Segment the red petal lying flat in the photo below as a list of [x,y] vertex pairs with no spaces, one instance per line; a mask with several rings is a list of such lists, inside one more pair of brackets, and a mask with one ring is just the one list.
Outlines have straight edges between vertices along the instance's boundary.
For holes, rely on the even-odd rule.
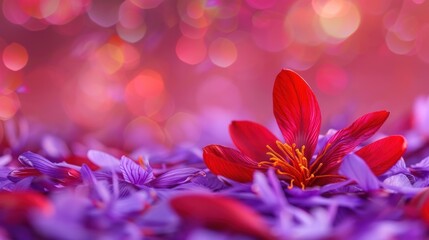
[[248,156],[254,160],[258,162],[268,160],[267,152],[268,150],[266,145],[276,146],[277,138],[266,128],[260,124],[248,121],[233,121],[229,127],[229,131],[232,139],[234,143],[240,151]]
[[401,136],[391,136],[384,138],[367,145],[356,152],[356,155],[364,159],[367,164],[371,169],[376,176],[380,175],[384,173],[392,167],[402,156],[406,149],[406,140]]
[[275,82],[273,92],[273,100],[274,114],[280,129],[286,141],[289,145],[296,143],[298,147],[306,144],[306,149],[305,156],[310,160],[316,146],[320,130],[321,118],[319,106],[316,98],[310,87],[307,84],[299,75],[292,71],[288,70],[282,70],[278,75]]
[[24,221],[27,217],[29,212],[34,209],[38,209],[42,213],[49,214],[53,211],[53,207],[46,197],[41,194],[34,192],[0,192],[0,223],[4,220],[9,222],[9,223],[13,222],[15,223]]
[[210,170],[212,172],[217,175],[220,175],[239,182],[248,182],[252,181],[253,177],[253,173],[257,166],[257,162],[254,161],[236,150],[218,145],[210,145],[203,148],[203,158],[205,163]]
[[420,217],[425,223],[429,225],[429,190],[425,189],[412,198],[408,205],[409,205],[411,212],[409,212],[409,214]]
[[317,167],[319,163],[323,163],[325,165],[319,174],[335,173],[339,168],[342,158],[360,144],[374,135],[376,131],[380,128],[387,118],[390,113],[386,111],[375,112],[369,113],[359,118],[348,127],[339,131],[328,140],[327,144],[321,152],[313,165],[313,169]]
[[252,209],[233,199],[227,197],[194,193],[175,197],[170,202],[171,206],[177,213],[181,217],[185,220],[200,225],[217,230],[221,230],[248,235],[260,239],[274,239],[263,219]]
[[34,168],[30,167],[21,167],[23,168],[18,168],[14,170],[13,170],[8,174],[8,178],[12,178],[14,180],[18,181],[24,178],[32,176],[39,176],[43,174],[38,170]]

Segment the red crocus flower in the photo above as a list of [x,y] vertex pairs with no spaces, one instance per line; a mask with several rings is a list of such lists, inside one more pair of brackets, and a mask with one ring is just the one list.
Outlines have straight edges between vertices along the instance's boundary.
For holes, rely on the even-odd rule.
[[[282,70],[278,75],[274,83],[273,96],[274,115],[285,141],[281,141],[266,128],[260,124],[248,121],[234,121],[230,124],[229,131],[233,142],[239,151],[219,145],[210,145],[203,148],[203,156],[205,163],[214,174],[223,176],[239,182],[247,182],[252,181],[254,170],[264,171],[270,168],[274,168],[279,178],[288,182],[290,187],[297,186],[302,188],[336,182],[345,178],[338,173],[343,157],[372,136],[382,125],[390,113],[386,111],[380,111],[369,113],[359,118],[349,126],[335,133],[327,142],[320,152],[315,154],[316,147],[320,131],[321,117],[319,106],[316,97],[305,81],[296,73],[290,70]],[[382,174],[394,165],[402,155],[406,147],[405,139],[401,136],[389,136],[366,146],[357,151],[356,154],[365,160],[376,176]]]

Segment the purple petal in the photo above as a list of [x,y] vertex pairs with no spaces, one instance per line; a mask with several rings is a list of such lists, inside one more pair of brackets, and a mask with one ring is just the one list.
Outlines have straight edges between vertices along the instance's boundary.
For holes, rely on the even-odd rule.
[[16,187],[12,190],[17,192],[22,191],[27,191],[31,188],[31,184],[33,180],[33,177],[28,177],[18,181],[14,186]]
[[43,138],[41,144],[43,149],[50,157],[63,159],[70,155],[70,151],[65,142],[61,139],[54,136],[52,136],[48,135]]
[[400,158],[397,163],[390,169],[385,173],[383,175],[390,176],[401,173],[403,174],[410,175],[410,171],[409,171],[403,158]]
[[82,180],[88,186],[90,190],[90,198],[94,200],[100,200],[104,202],[109,202],[110,198],[111,200],[111,195],[107,188],[107,187],[97,180],[92,171],[85,163],[81,168],[81,172]]
[[340,173],[345,176],[357,182],[357,184],[365,190],[368,191],[379,189],[380,185],[379,181],[365,162],[361,158],[354,154],[349,154],[344,157],[343,162],[340,168]]
[[206,187],[207,188],[213,191],[218,191],[223,189],[227,187],[227,186],[224,182],[220,181],[218,177],[210,172],[206,173],[206,176],[202,175],[196,176],[196,177],[192,179],[192,182],[200,186]]
[[391,186],[404,187],[412,187],[412,185],[410,181],[406,175],[402,174],[398,174],[389,177],[384,180],[383,183]]
[[261,172],[257,171],[254,174],[252,189],[261,199],[263,201],[269,206],[273,207],[278,210],[287,206],[287,202],[282,191],[281,192],[281,187],[277,177],[271,177],[275,174],[272,168],[267,171],[268,176]]
[[150,198],[146,192],[140,191],[128,196],[121,199],[118,199],[112,207],[111,211],[114,215],[125,218],[127,216],[133,213],[137,213],[142,211],[145,207],[149,205]]
[[12,156],[10,154],[6,154],[2,156],[0,156],[0,166],[5,166],[12,161]]
[[201,175],[205,176],[205,172],[200,169],[194,168],[177,168],[179,169],[174,169],[164,173],[157,177],[152,181],[150,183],[151,186],[159,188],[168,188],[172,187],[188,182],[193,178],[197,176]]
[[425,188],[420,188],[412,185],[408,177],[404,174],[398,174],[389,177],[383,181],[382,186],[387,189],[393,190],[393,191],[397,192],[411,196],[413,196],[422,191]]
[[413,165],[412,164],[410,168],[415,171],[422,172],[429,172],[429,157],[427,157],[425,158],[419,162]]
[[120,161],[120,169],[122,173],[125,180],[126,181],[132,184],[139,185],[143,185],[152,180],[154,177],[153,173],[151,168],[149,166],[146,170],[129,158],[125,156],[123,156]]
[[322,150],[326,145],[329,140],[337,131],[338,130],[333,129],[329,129],[326,133],[325,135],[319,135],[319,136],[316,147],[315,152],[316,153],[318,153],[322,151]]
[[119,164],[119,159],[111,155],[101,151],[95,150],[89,150],[87,154],[87,156],[92,162],[101,167],[113,168],[114,169],[119,168],[120,162]]
[[79,172],[74,169],[58,165],[53,163],[47,159],[37,154],[30,152],[25,152],[18,157],[19,161],[24,164],[28,166],[33,167],[42,173],[50,177],[62,180],[70,178],[74,178],[76,179],[80,177]]
[[83,164],[80,171],[81,175],[81,177],[82,181],[88,185],[94,185],[96,181],[97,181],[90,168],[85,164]]

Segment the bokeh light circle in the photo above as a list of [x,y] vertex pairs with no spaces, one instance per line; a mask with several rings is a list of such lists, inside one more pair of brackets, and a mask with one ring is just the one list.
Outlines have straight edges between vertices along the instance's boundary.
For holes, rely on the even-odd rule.
[[178,58],[185,63],[193,65],[200,63],[206,58],[207,52],[207,48],[205,43],[203,39],[193,39],[183,36],[178,40],[176,47],[176,53]]
[[318,15],[322,17],[325,17],[330,18],[335,17],[339,14],[341,13],[343,7],[344,1],[345,0],[312,0],[312,4],[313,8]]
[[388,47],[390,51],[396,54],[403,55],[410,53],[414,48],[415,44],[414,41],[407,41],[402,39],[394,32],[389,31],[386,35],[385,39],[387,47]]
[[143,10],[138,7],[130,2],[128,1],[124,1],[121,5],[119,9],[119,13],[118,19],[119,17],[119,22],[123,27],[131,29],[139,27],[143,22],[144,18],[143,19],[144,14]]
[[3,0],[2,8],[4,16],[9,22],[16,24],[21,25],[27,22],[30,18],[30,16],[23,11],[20,6],[18,1],[14,0]]
[[295,42],[299,43],[313,46],[321,44],[324,39],[324,34],[318,22],[318,19],[311,6],[310,2],[306,1],[297,1],[290,9],[288,13],[284,18],[283,29],[288,33],[290,38]]
[[5,95],[0,95],[0,120],[7,120],[11,118],[15,115],[18,110],[20,106],[19,100],[16,94],[12,93],[11,94]]
[[159,113],[167,103],[167,98],[165,90],[165,84],[163,79],[161,75],[156,71],[149,69],[144,69],[138,74],[126,85],[125,92],[125,100],[128,107],[130,111],[136,115],[140,115],[153,116]]
[[406,41],[410,41],[415,40],[420,30],[420,24],[419,20],[415,17],[411,16],[407,16],[397,21],[391,28],[391,30],[395,32],[402,40]]
[[145,36],[147,29],[146,24],[142,23],[141,25],[134,28],[127,28],[123,26],[121,25],[123,24],[117,24],[116,26],[116,30],[120,38],[130,43],[135,43],[139,41]]
[[202,39],[205,35],[207,33],[208,29],[207,27],[198,28],[188,24],[185,22],[180,22],[179,26],[180,28],[181,33],[185,36],[189,38],[196,39]]
[[130,84],[133,84],[134,91],[140,96],[146,98],[151,98],[159,96],[164,90],[164,84],[163,80],[161,76],[158,72],[151,70],[144,70],[132,80]]
[[23,68],[24,68],[28,61],[29,56],[27,51],[25,47],[20,44],[16,43],[12,43],[6,47],[3,51],[2,57],[4,65],[9,69],[13,71],[17,71],[22,69]]
[[62,25],[66,24],[70,22],[85,11],[89,1],[85,0],[60,0],[58,5],[54,13],[47,17],[44,19],[50,23],[57,25]]
[[328,10],[322,12],[319,16],[319,21],[324,32],[329,36],[338,39],[345,39],[352,35],[358,28],[360,24],[361,20],[361,16],[358,8],[351,2],[344,0],[334,0],[326,2],[330,3],[328,8],[323,8]]
[[87,13],[89,17],[92,21],[100,26],[105,27],[110,27],[114,25],[118,22],[119,18],[119,14],[118,9],[120,9],[120,7],[123,1],[119,0],[107,0],[109,1],[101,0],[92,0],[88,10],[87,9]]
[[220,67],[227,67],[231,65],[236,61],[237,57],[237,49],[235,45],[231,40],[224,38],[217,38],[217,39],[213,41],[210,45],[208,54],[210,59],[213,63],[214,64]]
[[109,42],[99,47],[96,52],[95,57],[96,60],[99,65],[104,71],[105,72],[109,74],[113,74],[119,70],[123,65],[125,61],[123,51],[119,44],[117,44],[114,42]]
[[43,19],[48,17],[54,13],[57,9],[60,4],[60,0],[17,0],[18,3],[22,10],[28,15],[34,18],[39,19]]

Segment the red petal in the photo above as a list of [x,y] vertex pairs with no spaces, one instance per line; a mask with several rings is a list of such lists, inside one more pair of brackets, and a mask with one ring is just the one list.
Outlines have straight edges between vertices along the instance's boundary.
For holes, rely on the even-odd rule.
[[317,143],[318,137],[320,131],[321,117],[319,106],[316,98],[310,87],[308,85],[298,74],[290,70],[282,70],[278,75],[275,82],[273,92],[273,98],[274,114],[280,129],[285,139],[286,143],[291,144],[296,143],[298,147],[305,145],[307,150],[305,154],[307,159],[311,159],[313,153]]
[[21,167],[23,168],[18,168],[14,170],[11,171],[8,176],[14,178],[24,178],[32,176],[39,176],[43,174],[38,170],[32,167]]
[[49,200],[43,195],[36,192],[0,192],[0,210],[1,220],[5,220],[15,223],[25,221],[25,220],[32,209],[37,209],[41,212],[39,213],[48,214],[52,213],[53,208]]
[[380,175],[384,173],[392,167],[401,157],[405,151],[407,146],[406,141],[403,136],[391,136],[384,138],[367,145],[356,152],[357,155],[363,159],[371,169],[376,176]]
[[380,128],[387,118],[390,113],[386,111],[379,111],[377,112],[369,113],[359,118],[348,127],[339,131],[330,138],[325,146],[312,166],[316,168],[320,162],[324,164],[323,170],[318,174],[336,173],[340,165],[342,158],[360,144],[374,135],[376,131]]
[[269,158],[267,154],[266,154],[268,150],[266,146],[271,145],[272,147],[276,146],[276,142],[278,139],[266,128],[260,124],[248,121],[233,121],[229,127],[230,134],[233,141],[237,148],[246,155],[258,162],[268,160]]
[[186,195],[178,196],[171,199],[170,204],[180,217],[187,221],[210,228],[218,230],[228,231],[248,235],[259,239],[274,239],[274,236],[270,232],[268,227],[261,216],[251,208],[233,199],[222,196],[209,195],[203,194],[188,194]]
[[84,164],[88,165],[88,166],[91,170],[95,171],[101,168],[99,166],[95,164],[90,160],[86,157],[78,156],[70,156],[66,158],[65,157],[65,162],[67,162],[67,163],[79,166],[81,166]]
[[412,208],[407,209],[410,211],[410,210],[412,211],[407,213],[413,216],[419,216],[428,226],[429,224],[429,190],[425,189],[420,192],[415,196],[412,198],[408,205],[408,206]]
[[230,179],[240,182],[248,182],[252,181],[253,177],[253,172],[257,167],[257,163],[243,154],[236,150],[218,145],[210,145],[203,148],[203,158],[205,163],[210,170],[212,172],[217,175],[221,175]]

